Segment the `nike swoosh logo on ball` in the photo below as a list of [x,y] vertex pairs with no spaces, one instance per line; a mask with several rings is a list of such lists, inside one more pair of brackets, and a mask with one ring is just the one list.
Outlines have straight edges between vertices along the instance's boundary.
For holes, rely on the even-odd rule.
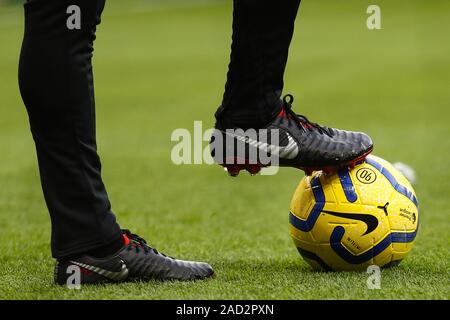
[[298,154],[299,150],[298,146],[296,142],[289,133],[286,133],[288,138],[288,142],[286,146],[280,146],[272,145],[267,143],[252,139],[247,136],[242,136],[230,133],[225,131],[225,134],[236,139],[248,144],[253,147],[257,148],[263,152],[278,155],[278,157],[288,159],[294,159]]
[[365,233],[362,235],[365,235],[375,230],[377,227],[379,223],[378,219],[374,216],[369,214],[349,213],[344,213],[331,211],[323,210],[322,212],[335,216],[348,219],[358,220],[363,222],[367,225],[367,229]]
[[122,266],[120,271],[112,271],[103,269],[98,267],[83,263],[75,261],[70,261],[70,263],[96,273],[114,281],[121,281],[127,278],[128,274],[129,274],[129,270],[123,260],[121,260]]

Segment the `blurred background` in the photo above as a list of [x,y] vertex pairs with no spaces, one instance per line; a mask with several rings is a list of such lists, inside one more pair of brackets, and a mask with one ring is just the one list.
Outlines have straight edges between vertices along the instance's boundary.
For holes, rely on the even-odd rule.
[[[204,130],[214,125],[213,113],[220,103],[226,75],[231,37],[232,2],[217,0],[108,0],[102,23],[98,30],[94,60],[97,106],[98,142],[105,180],[114,209],[122,225],[150,239],[151,243],[173,255],[210,260],[222,275],[222,280],[210,284],[207,289],[199,285],[179,291],[177,298],[214,298],[302,298],[310,294],[319,297],[387,297],[364,291],[357,285],[348,290],[348,278],[342,278],[331,291],[325,288],[316,274],[298,275],[309,268],[298,257],[287,230],[289,201],[303,173],[292,169],[283,169],[275,176],[229,178],[218,166],[194,165],[175,166],[170,159],[172,131],[177,128],[193,129],[193,120],[202,120]],[[393,162],[402,161],[416,169],[418,182],[416,189],[421,206],[422,222],[416,246],[404,265],[424,281],[415,282],[407,275],[394,272],[386,276],[408,283],[408,297],[428,297],[423,288],[429,285],[436,297],[448,294],[448,287],[440,282],[448,269],[450,172],[448,162],[450,146],[449,132],[450,108],[450,2],[446,0],[339,0],[304,0],[301,5],[285,78],[285,92],[294,94],[296,112],[322,124],[370,133],[375,143],[374,154]],[[17,84],[17,70],[23,26],[23,12],[19,1],[0,1],[0,258],[5,269],[0,271],[1,280],[9,285],[0,288],[3,297],[52,297],[49,219],[40,188],[34,147]],[[367,8],[372,3],[381,7],[382,30],[367,30]],[[174,297],[170,289],[152,287],[153,297]],[[245,281],[238,276],[243,269],[252,274],[247,287],[235,285]],[[395,297],[397,288],[389,288],[383,294]],[[47,274],[36,273],[43,265]],[[25,258],[17,260],[18,253]]]

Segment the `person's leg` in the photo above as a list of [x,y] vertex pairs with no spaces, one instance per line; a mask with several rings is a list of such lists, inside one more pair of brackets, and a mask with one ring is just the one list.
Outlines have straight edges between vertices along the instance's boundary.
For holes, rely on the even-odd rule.
[[[21,93],[28,112],[32,134],[35,141],[44,196],[51,216],[52,226],[52,253],[55,258],[62,258],[93,250],[102,254],[102,247],[115,252],[123,245],[121,232],[113,214],[101,176],[101,166],[96,147],[95,111],[93,78],[91,61],[96,28],[106,0],[30,0],[25,5],[25,31],[20,60],[19,79]],[[78,15],[82,20],[79,30],[77,26]]]
[[242,169],[256,175],[264,165],[283,166],[301,169],[308,173],[319,170],[330,172],[342,167],[351,166],[365,158],[372,151],[373,143],[367,134],[325,127],[309,121],[305,116],[299,115],[292,111],[293,95],[286,95],[280,100],[283,89],[283,79],[295,22],[300,0],[265,1],[253,0],[234,0],[233,31],[231,57],[222,104],[215,114],[216,118],[215,130],[211,138],[210,148],[214,161],[224,167],[231,176],[237,176]]
[[283,78],[288,56],[288,52],[293,33],[295,20],[300,2],[300,0],[266,1],[251,0],[234,0],[232,45],[230,62],[222,105],[218,112],[217,116],[225,118],[230,121],[233,125],[241,127],[261,127],[265,125],[279,113],[282,103],[280,98],[283,88]]
[[[21,93],[29,114],[31,129],[36,145],[43,190],[52,221],[52,252],[57,261],[53,277],[57,284],[68,285],[75,266],[80,269],[80,284],[90,284],[136,280],[193,280],[211,277],[215,272],[207,263],[179,260],[165,255],[147,245],[145,240],[127,230],[121,230],[115,220],[100,173],[101,166],[96,150],[94,97],[92,67],[91,62],[96,28],[106,0],[31,0],[25,4],[25,34],[21,53],[19,77]],[[80,30],[75,20],[70,20],[68,29],[67,19],[77,13],[79,7],[81,19]]]

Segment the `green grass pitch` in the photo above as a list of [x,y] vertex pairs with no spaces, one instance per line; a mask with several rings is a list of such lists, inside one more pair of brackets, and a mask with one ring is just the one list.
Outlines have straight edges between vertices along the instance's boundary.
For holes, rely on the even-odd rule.
[[19,5],[0,6],[0,263],[0,299],[377,299],[449,299],[450,241],[450,171],[449,166],[450,76],[450,1],[399,1],[377,0],[382,12],[382,30],[370,31],[366,28],[366,7],[374,1],[302,1],[286,75],[285,90],[296,96],[294,108],[318,123],[368,132],[375,141],[375,154],[392,161],[402,161],[414,166],[418,175],[417,192],[421,210],[421,227],[412,252],[399,267],[382,271],[381,290],[367,290],[367,273],[313,273],[297,253],[288,234],[288,212],[290,199],[303,173],[293,169],[282,169],[278,175],[230,178],[218,166],[200,165],[175,166],[170,160],[171,132],[176,128],[193,128],[193,120],[203,120],[205,128],[213,126],[213,113],[221,98],[228,60],[231,31],[231,2],[204,1],[186,4],[182,1],[159,1],[152,5],[143,0],[108,0],[96,43],[95,66],[99,152],[102,158],[104,177],[114,209],[121,224],[148,239],[150,243],[162,251],[180,258],[208,260],[217,270],[216,279],[192,283],[135,283],[87,287],[77,291],[55,286],[52,281],[53,263],[49,248],[50,224],[39,183],[34,147],[17,85],[17,65],[23,27],[23,14]]

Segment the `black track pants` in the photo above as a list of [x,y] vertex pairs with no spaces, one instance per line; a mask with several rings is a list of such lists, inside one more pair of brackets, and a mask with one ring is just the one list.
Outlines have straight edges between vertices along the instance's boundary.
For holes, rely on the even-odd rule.
[[257,128],[266,124],[279,113],[281,105],[280,97],[283,89],[283,78],[288,56],[288,52],[294,29],[294,24],[301,0],[234,0],[232,48],[228,73],[222,105],[216,113],[216,117],[223,117],[234,125],[246,128],[251,127]]
[[[32,0],[25,4],[25,31],[20,60],[19,80],[22,97],[28,112],[32,134],[35,141],[43,191],[52,221],[52,250],[54,258],[62,258],[94,249],[119,240],[121,236],[119,227],[111,210],[111,206],[101,176],[101,165],[96,149],[95,116],[95,103],[91,60],[96,27],[99,23],[105,0]],[[243,127],[262,126],[279,112],[284,73],[295,20],[300,0],[234,0],[233,37],[231,57],[223,102],[216,115]],[[81,24],[79,29],[72,17],[76,12],[76,7],[80,9]]]
[[[91,62],[96,26],[100,21],[100,16],[106,0],[32,0],[25,4],[25,32],[20,59],[19,80],[22,97],[28,112],[31,129],[36,146],[42,186],[52,222],[52,252],[54,257],[59,258],[69,256],[103,246],[121,237],[120,229],[111,210],[110,203],[100,174],[101,166],[96,150],[95,109],[93,79]],[[70,19],[77,10],[73,5],[80,9],[81,25],[77,30],[76,20]]]

